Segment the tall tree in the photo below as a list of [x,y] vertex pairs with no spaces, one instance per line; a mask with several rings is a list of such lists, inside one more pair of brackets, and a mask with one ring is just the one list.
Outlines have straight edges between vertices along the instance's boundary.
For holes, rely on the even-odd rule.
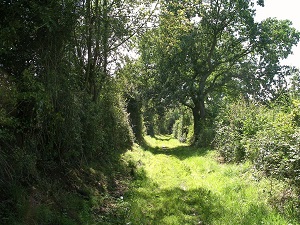
[[94,100],[96,100],[102,87],[116,69],[124,53],[128,51],[127,46],[130,45],[132,37],[139,33],[145,26],[150,14],[151,7],[147,7],[147,3],[150,6],[151,0],[142,2],[134,0],[88,0],[80,2],[80,9],[82,16],[79,18],[78,25],[75,32],[76,36],[75,37],[76,44],[75,45],[75,58],[79,67],[84,75],[82,83],[84,88],[90,93]]
[[141,42],[141,53],[147,68],[155,68],[155,80],[161,87],[163,99],[173,101],[178,101],[182,104],[188,106],[193,111],[195,142],[200,136],[202,127],[206,117],[206,103],[212,94],[235,80],[244,80],[244,65],[250,61],[254,61],[255,69],[250,76],[254,77],[261,71],[260,78],[264,80],[273,78],[280,68],[279,63],[280,59],[285,58],[291,53],[291,47],[299,41],[299,32],[290,26],[290,22],[273,19],[269,19],[259,24],[254,21],[255,10],[254,1],[238,0],[179,1],[178,1],[173,0],[162,3],[159,27],[149,31]]

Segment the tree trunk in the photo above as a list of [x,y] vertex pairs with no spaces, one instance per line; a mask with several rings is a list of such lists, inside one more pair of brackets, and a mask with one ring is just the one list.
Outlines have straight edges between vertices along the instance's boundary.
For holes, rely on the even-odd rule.
[[88,50],[87,57],[87,61],[85,77],[86,87],[88,91],[89,89],[90,80],[91,72],[91,68],[92,50],[92,33],[91,14],[91,4],[90,0],[87,0],[86,3],[86,23],[87,41],[87,52]]
[[139,144],[143,143],[144,139],[143,138],[143,125],[141,107],[141,103],[136,99],[132,97],[128,96],[127,105],[127,112],[129,113],[130,123],[136,140]]
[[205,117],[205,109],[204,98],[202,98],[197,101],[197,102],[193,103],[195,104],[194,108],[192,108],[194,124],[194,139],[193,144],[199,144],[199,141],[201,141],[201,134],[203,129]]

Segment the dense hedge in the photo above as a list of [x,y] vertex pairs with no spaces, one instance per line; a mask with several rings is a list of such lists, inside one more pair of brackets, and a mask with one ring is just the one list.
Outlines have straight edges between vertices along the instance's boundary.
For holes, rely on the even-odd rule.
[[214,143],[223,159],[228,162],[240,162],[246,160],[251,160],[257,169],[264,172],[265,175],[275,177],[279,179],[287,180],[299,187],[300,183],[300,138],[299,117],[300,110],[298,100],[292,100],[285,105],[276,105],[272,107],[268,107],[241,100],[235,103],[229,105],[223,110],[218,119],[216,135]]
[[[12,221],[24,219],[30,198],[31,188],[35,189],[39,186],[47,186],[44,195],[49,198],[48,194],[54,183],[60,183],[57,188],[72,192],[76,187],[72,182],[67,183],[68,174],[73,169],[83,168],[93,162],[101,165],[105,163],[109,164],[116,160],[121,153],[132,145],[133,137],[124,103],[114,77],[109,73],[107,63],[94,64],[108,58],[109,54],[95,55],[87,54],[97,47],[91,45],[96,38],[92,33],[87,34],[86,30],[93,30],[92,24],[85,20],[87,14],[92,14],[90,4],[83,4],[77,1],[50,1],[4,1],[0,2],[1,27],[0,44],[0,169],[0,224],[18,224]],[[8,218],[12,219],[9,223]],[[28,224],[24,222],[19,224]]]
[[[65,89],[61,89],[55,95],[45,88],[44,84],[40,82],[30,73],[25,73],[26,85],[23,92],[18,92],[14,83],[3,79],[0,88],[0,103],[1,107],[0,112],[0,190],[0,224],[8,224],[8,218],[22,219],[26,207],[28,194],[33,186],[39,186],[49,177],[53,177],[54,182],[73,168],[83,168],[92,162],[100,165],[114,161],[127,149],[133,144],[133,135],[129,123],[124,103],[113,81],[107,84],[97,101],[93,101],[89,95],[79,90],[75,91],[72,85]],[[71,184],[67,189],[73,189]],[[22,191],[24,196],[18,195]],[[62,186],[66,184],[61,182]],[[49,190],[51,185],[49,182]]]

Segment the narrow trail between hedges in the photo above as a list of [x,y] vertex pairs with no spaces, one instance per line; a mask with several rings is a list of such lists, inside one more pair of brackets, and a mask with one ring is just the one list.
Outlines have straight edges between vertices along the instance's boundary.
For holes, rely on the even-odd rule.
[[267,200],[270,196],[270,184],[267,180],[258,182],[253,178],[250,164],[235,165],[222,164],[218,162],[216,152],[208,149],[199,149],[188,146],[177,141],[169,137],[161,136],[154,138],[146,137],[147,146],[143,148],[137,146],[125,155],[125,160],[132,166],[135,179],[130,189],[123,199],[127,208],[126,219],[125,223],[133,225],[154,224],[161,225],[168,224],[172,225],[195,224],[211,224],[215,225],[220,224],[236,225],[255,224],[276,224],[280,225],[289,224],[297,224],[292,221],[289,221],[272,208]]

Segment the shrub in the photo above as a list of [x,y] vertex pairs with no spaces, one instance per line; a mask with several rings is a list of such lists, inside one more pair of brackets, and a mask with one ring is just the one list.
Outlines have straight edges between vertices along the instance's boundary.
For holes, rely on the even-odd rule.
[[176,116],[178,116],[175,120],[175,121],[172,127],[172,133],[173,137],[177,139],[181,142],[187,142],[189,137],[193,131],[191,128],[192,124],[192,118],[191,111],[187,108],[182,107]]
[[97,157],[105,158],[110,157],[116,154],[119,154],[132,146],[134,137],[128,119],[128,115],[126,112],[124,102],[121,97],[114,88],[113,83],[112,86],[105,91],[102,92],[106,94],[100,95],[98,102],[92,102],[91,100],[87,100],[85,110],[82,115],[83,129],[83,143],[85,155],[90,159]]
[[255,105],[251,103],[247,104],[243,101],[232,104],[226,107],[218,118],[216,135],[214,143],[221,156],[228,162],[240,162],[243,160],[251,160],[257,170],[263,171],[266,176],[271,176],[279,179],[286,180],[298,186],[300,185],[300,128],[297,127],[298,111],[299,110],[297,105],[290,106],[288,111],[285,105],[284,110],[279,106],[273,106],[273,108],[268,108],[264,106]]
[[240,134],[240,133],[228,126],[229,127],[223,126],[225,127],[219,127],[217,130],[216,136],[214,142],[215,145],[219,152],[221,157],[227,162],[239,162],[244,159],[245,151],[242,144],[241,143],[242,138]]
[[187,119],[185,115],[181,115],[179,119],[175,121],[175,122],[173,126],[172,131],[173,137],[177,139],[181,142],[186,142],[189,130],[188,125],[189,125],[189,121]]
[[214,145],[220,153],[225,160],[229,162],[239,162],[245,159],[246,153],[246,149],[244,143],[247,138],[250,138],[258,131],[262,121],[262,119],[256,120],[257,115],[256,106],[252,104],[248,104],[242,100],[235,103],[229,105],[224,109],[221,112],[217,119],[216,128],[216,134],[214,142]]
[[[208,120],[205,120],[202,127],[201,126],[201,131],[199,136],[198,139],[197,137],[198,141],[192,140],[191,143],[196,146],[199,147],[211,147],[213,143],[215,136],[216,130],[215,126],[212,121]],[[194,136],[193,138],[195,138]]]

